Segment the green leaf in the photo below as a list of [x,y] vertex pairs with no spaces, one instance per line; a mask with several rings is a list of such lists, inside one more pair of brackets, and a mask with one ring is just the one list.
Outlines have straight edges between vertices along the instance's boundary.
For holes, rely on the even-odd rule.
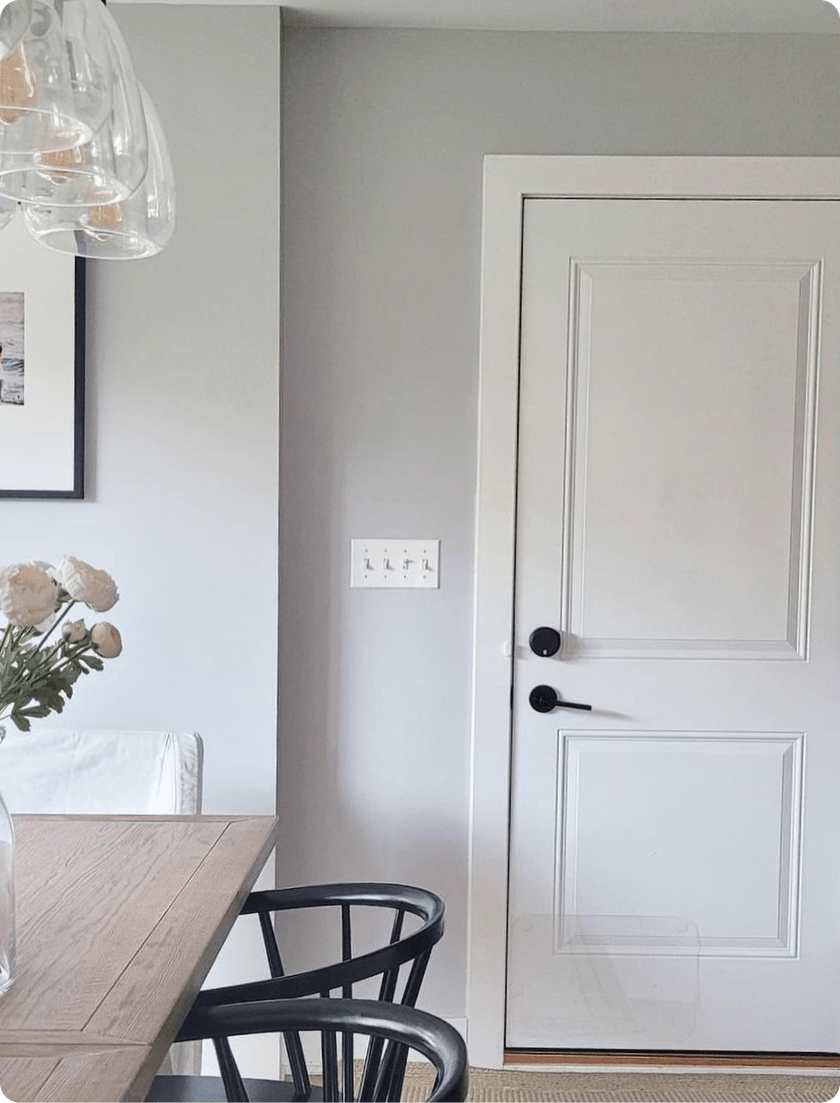
[[37,718],[43,718],[49,715],[52,710],[47,705],[35,705],[19,711],[21,715]]
[[64,701],[60,693],[49,687],[47,687],[35,695],[39,703],[45,706],[49,709],[59,712],[63,709]]

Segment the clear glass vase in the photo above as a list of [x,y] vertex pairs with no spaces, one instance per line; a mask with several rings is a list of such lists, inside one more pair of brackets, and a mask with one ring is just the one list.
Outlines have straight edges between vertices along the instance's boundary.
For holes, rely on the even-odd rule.
[[[15,941],[14,874],[14,829],[11,817],[2,798],[0,791],[0,997],[9,990],[14,982],[16,974]],[[0,723],[0,743],[5,735],[5,728]]]

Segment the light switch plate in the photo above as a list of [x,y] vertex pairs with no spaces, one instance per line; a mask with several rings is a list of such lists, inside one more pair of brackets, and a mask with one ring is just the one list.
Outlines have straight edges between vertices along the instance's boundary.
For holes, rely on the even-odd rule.
[[436,539],[355,539],[351,539],[351,587],[386,588],[439,588],[439,551],[440,541]]

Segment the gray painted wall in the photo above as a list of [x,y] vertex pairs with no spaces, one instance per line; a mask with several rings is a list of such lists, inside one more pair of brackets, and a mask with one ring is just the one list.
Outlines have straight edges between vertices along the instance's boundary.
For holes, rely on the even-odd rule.
[[[279,486],[280,12],[273,7],[134,4],[115,10],[139,74],[156,102],[170,144],[178,191],[178,227],[170,247],[148,265],[98,266],[92,274],[91,322],[94,351],[94,491],[101,515],[98,524],[119,533],[119,555],[132,554],[131,598],[144,619],[128,636],[137,671],[122,670],[132,691],[116,686],[110,708],[150,726],[175,724],[199,730],[205,740],[205,811],[275,813],[277,719],[278,492]],[[210,984],[232,983],[265,975],[264,956],[256,927],[244,920],[236,925],[210,974]],[[241,1043],[243,1067],[251,1075],[276,1075],[277,1041],[264,1036]],[[260,884],[273,885],[273,869],[267,867]]]
[[[833,36],[590,35],[295,29],[285,32],[283,76],[284,315],[282,403],[281,646],[281,715],[279,805],[284,826],[278,866],[283,883],[352,878],[393,879],[434,887],[448,900],[448,931],[431,964],[424,1005],[452,1019],[464,1016],[469,756],[469,724],[479,312],[482,155],[489,153],[837,155],[840,151],[840,42]],[[440,537],[440,591],[349,590],[349,541],[354,536]]]

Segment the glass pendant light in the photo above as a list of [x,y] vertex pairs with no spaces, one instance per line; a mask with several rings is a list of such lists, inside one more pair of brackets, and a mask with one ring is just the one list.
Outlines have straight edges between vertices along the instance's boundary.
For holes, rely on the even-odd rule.
[[0,13],[0,60],[8,56],[17,48],[30,23],[32,14],[32,0],[11,0]]
[[93,15],[98,16],[101,8],[110,76],[112,108],[109,117],[89,142],[68,149],[17,157],[8,154],[0,163],[0,195],[39,205],[78,207],[108,204],[126,199],[135,191],[144,178],[148,163],[147,130],[141,94],[124,41],[112,18],[98,0],[65,0],[65,10],[75,7],[82,13],[95,4]]
[[0,230],[8,225],[15,213],[18,204],[13,201],[0,197]]
[[27,228],[38,242],[54,250],[91,258],[108,259],[135,259],[151,256],[161,251],[171,238],[175,221],[175,192],[171,163],[163,131],[152,101],[141,84],[140,88],[148,134],[148,168],[142,183],[131,196],[120,202],[79,208],[27,205],[23,208]]
[[31,22],[18,47],[0,62],[0,153],[34,153],[68,149],[90,140],[108,116],[111,105],[110,69],[104,33],[91,36],[89,50],[76,33],[86,19],[79,11],[85,0],[68,0],[66,5],[72,38],[66,43],[61,21],[54,8],[44,0],[33,0]]
[[99,0],[53,0],[60,16],[61,30],[68,59],[73,100],[77,114],[94,132],[98,131],[110,113],[112,104],[112,82],[114,78],[109,39],[113,19]]

